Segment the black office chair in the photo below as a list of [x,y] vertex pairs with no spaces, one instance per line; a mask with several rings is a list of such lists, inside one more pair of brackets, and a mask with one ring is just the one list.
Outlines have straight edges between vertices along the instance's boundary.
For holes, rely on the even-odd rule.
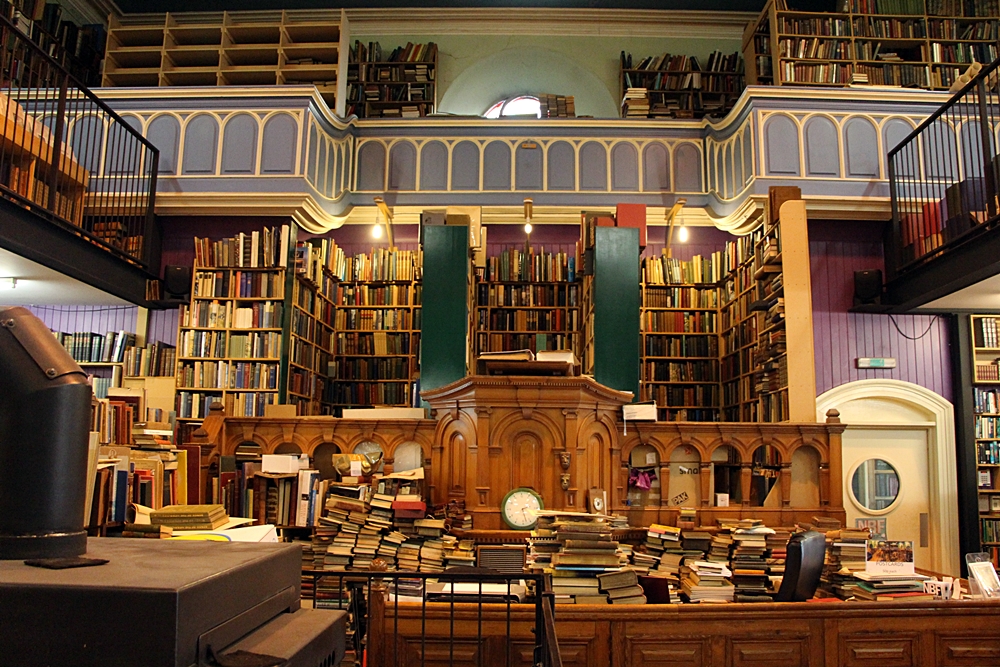
[[826,540],[824,534],[814,531],[807,531],[792,536],[787,546],[785,571],[778,594],[773,599],[777,601],[805,601],[813,597],[818,586],[824,565]]

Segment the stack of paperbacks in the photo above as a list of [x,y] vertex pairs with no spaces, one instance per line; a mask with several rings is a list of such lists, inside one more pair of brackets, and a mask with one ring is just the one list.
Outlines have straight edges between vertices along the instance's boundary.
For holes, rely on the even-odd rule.
[[787,546],[792,533],[786,529],[775,529],[775,533],[767,535],[766,540],[768,555],[766,559],[767,568],[772,590],[776,591],[780,589],[780,584],[784,574],[787,552]]
[[559,546],[557,551],[550,554],[551,567],[545,571],[552,574],[556,602],[584,604],[607,603],[607,596],[600,591],[597,579],[598,574],[617,571],[628,562],[622,555],[617,541],[612,539],[612,528],[604,515],[575,512],[551,512],[543,511],[539,513],[540,525],[549,526]]
[[643,589],[639,584],[637,574],[634,570],[624,569],[617,572],[602,573],[597,576],[600,589],[612,604],[645,604],[647,600]]
[[861,600],[890,601],[925,601],[934,599],[933,594],[924,592],[923,581],[931,578],[925,575],[915,574],[875,574],[864,572],[857,572],[853,575],[859,580],[854,591],[854,598]]
[[843,528],[826,532],[827,550],[822,584],[825,591],[841,599],[847,599],[855,595],[859,581],[854,575],[859,572],[864,572],[866,568],[866,559],[867,541],[870,535],[869,528]]
[[771,589],[767,561],[768,555],[767,536],[776,532],[767,527],[758,519],[741,519],[737,527],[731,528],[732,540],[730,567],[733,573],[732,579],[735,589],[735,602],[770,602],[775,591]]
[[220,503],[215,505],[172,505],[150,512],[150,524],[158,526],[167,526],[176,530],[214,530],[226,524],[230,520],[224,508]]
[[734,594],[734,587],[729,579],[731,572],[724,562],[700,561],[686,561],[681,570],[681,585],[683,595],[688,602],[721,603],[732,602]]

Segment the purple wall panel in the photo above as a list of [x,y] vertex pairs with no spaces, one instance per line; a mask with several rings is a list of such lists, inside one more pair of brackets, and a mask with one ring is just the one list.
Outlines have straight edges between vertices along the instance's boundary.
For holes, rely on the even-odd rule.
[[148,334],[145,343],[150,344],[156,342],[161,342],[172,345],[176,345],[179,317],[179,308],[167,310],[162,310],[150,311],[148,322]]
[[[817,394],[846,383],[863,379],[887,378],[910,382],[927,388],[950,400],[952,392],[946,320],[932,315],[886,315],[848,312],[853,304],[853,271],[882,267],[881,225],[877,223],[830,221],[813,221],[809,223]],[[883,370],[854,368],[857,357],[896,357],[898,368]]]
[[71,333],[76,331],[99,333],[124,330],[135,333],[138,308],[134,306],[30,306],[29,309],[53,331]]

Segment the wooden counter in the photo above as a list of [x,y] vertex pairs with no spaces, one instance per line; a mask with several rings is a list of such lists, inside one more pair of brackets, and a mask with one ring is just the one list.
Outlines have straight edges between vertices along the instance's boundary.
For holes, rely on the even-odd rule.
[[[557,605],[555,617],[563,664],[591,667],[832,667],[982,667],[1000,665],[1000,601],[969,601],[909,603],[844,602],[701,605],[591,606]],[[372,628],[368,664],[372,666],[420,666],[422,649],[428,665],[448,665],[451,652],[455,666],[506,665],[509,644],[512,665],[528,667],[532,664],[534,605],[514,605],[508,643],[504,605],[485,605],[482,617],[483,639],[476,639],[480,623],[476,605],[456,604],[455,624],[450,621],[448,603],[427,603],[426,637],[421,634],[421,605],[402,603],[374,616],[384,622]]]

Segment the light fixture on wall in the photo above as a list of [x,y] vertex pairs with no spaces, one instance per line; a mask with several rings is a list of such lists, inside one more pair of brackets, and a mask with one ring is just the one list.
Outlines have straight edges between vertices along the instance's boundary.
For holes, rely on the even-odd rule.
[[387,205],[382,197],[377,197],[373,198],[377,207],[375,223],[372,232],[373,238],[380,239],[382,236],[382,229],[379,219],[379,215],[384,218],[387,238],[390,247],[394,246],[394,242],[392,224],[393,215],[391,210]]
[[0,290],[11,290],[16,288],[18,283],[18,278],[14,277],[2,277],[0,280]]
[[678,242],[682,243],[686,243],[689,239],[689,231],[687,227],[682,224],[681,225],[678,230]]
[[[677,216],[686,203],[686,199],[680,197],[666,213],[667,234],[666,238],[664,251],[668,258],[672,256],[672,250],[671,246],[672,242],[674,224]],[[679,242],[686,242],[689,236],[687,228],[682,225],[678,234]]]
[[524,227],[525,233],[530,235],[533,228],[531,221],[533,214],[533,200],[530,198],[524,198],[524,215],[525,223]]

